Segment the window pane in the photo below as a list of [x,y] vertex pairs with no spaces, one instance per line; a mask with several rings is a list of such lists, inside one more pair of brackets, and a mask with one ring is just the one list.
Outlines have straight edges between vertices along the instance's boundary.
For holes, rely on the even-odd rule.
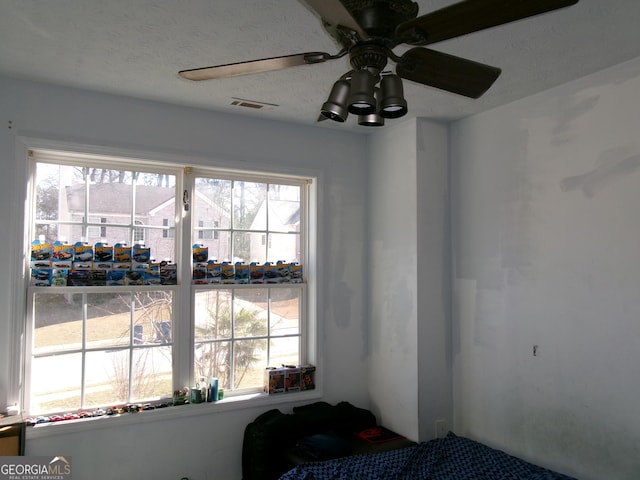
[[85,405],[90,406],[124,403],[128,402],[129,386],[129,349],[102,351],[94,351],[86,353],[85,387],[86,385]]
[[300,289],[296,288],[273,288],[271,291],[271,296],[270,335],[274,336],[289,335],[296,335],[300,333]]
[[298,365],[300,362],[299,347],[300,349],[300,340],[298,336],[294,337],[275,338],[270,341],[270,352],[269,365],[271,366],[288,365]]
[[246,232],[233,232],[233,254],[232,258],[234,263],[238,261],[248,263],[254,262],[265,263],[260,259],[265,257],[265,247],[259,244],[255,244],[255,238],[261,234]]
[[231,194],[232,182],[228,180],[224,180],[211,178],[199,177],[195,179],[196,195],[197,198],[192,202],[202,213],[201,219],[207,219],[214,220],[219,218],[228,220],[224,223],[220,223],[220,225],[228,228],[231,208]]
[[230,342],[224,341],[222,342],[216,342],[196,343],[194,355],[194,367],[195,379],[203,378],[208,379],[213,376],[219,378],[219,388],[230,389],[230,384],[231,346]]
[[44,163],[38,163],[36,168],[35,181],[36,190],[35,207],[35,218],[37,222],[35,228],[35,238],[44,235],[46,241],[52,242],[61,237],[71,238],[72,227],[47,223],[46,220],[67,221],[81,221],[82,213],[79,218],[73,216],[71,211],[84,212],[85,197],[84,192],[84,184],[82,180],[82,168],[78,168]]
[[201,291],[196,293],[195,298],[195,341],[204,340],[226,339],[231,337],[231,290],[215,290],[213,291]]
[[249,246],[249,250],[246,258],[248,263],[254,262],[258,264],[264,264],[267,260],[267,239],[268,235],[264,232],[247,232],[246,235]]
[[101,348],[122,345],[130,345],[131,305],[131,293],[106,293],[102,294],[96,293],[87,294],[87,348]]
[[202,244],[208,248],[208,257],[210,260],[227,261],[232,258],[231,249],[231,234],[227,231],[198,231],[199,236],[195,237],[193,243]]
[[248,339],[234,342],[234,389],[262,387],[264,371],[267,365],[266,359],[267,343],[267,339]]
[[146,292],[138,292],[134,294],[134,344],[138,345],[143,344],[167,344],[172,342],[172,293],[161,291],[150,291]]
[[131,402],[138,402],[170,395],[172,391],[172,360],[170,347],[153,347],[151,348],[134,349],[133,353]]
[[139,172],[135,184],[135,223],[137,227],[133,229],[132,244],[141,242],[151,249],[151,256],[158,260],[170,259],[175,260],[175,253],[174,230],[164,230],[156,228],[144,228],[144,226],[160,227],[165,226],[174,226],[176,188],[176,179],[175,175]]
[[208,178],[195,178],[196,193],[192,202],[195,231],[193,233],[193,243],[198,243],[208,247],[209,259],[215,259],[219,261],[231,260],[231,237],[228,230],[231,224],[231,181]]
[[33,342],[33,353],[38,354],[82,348],[82,294],[55,295],[38,293],[34,297],[34,319]]
[[233,187],[233,229],[243,229],[260,230],[265,229],[266,221],[266,192],[267,184],[261,183],[235,181]]
[[[170,395],[172,388],[172,364],[170,347],[155,347],[132,350],[94,351],[86,353],[85,396],[84,408],[102,406],[116,403],[139,402]],[[132,354],[132,362],[129,361]]]
[[102,231],[100,232],[105,234],[101,237],[102,240],[106,240],[106,243],[112,246],[118,243],[125,243],[131,245],[131,240],[132,230],[127,227],[122,227],[107,226],[102,227]]
[[267,333],[268,304],[267,299],[268,290],[264,289],[247,289],[237,290],[234,305],[234,337],[239,338],[248,337],[265,336]]
[[270,233],[269,235],[267,259],[270,262],[282,261],[287,262],[299,259],[301,255],[300,248],[300,236],[297,234],[280,234]]
[[300,187],[294,186],[271,184],[269,187],[269,208],[268,212],[269,230],[279,232],[300,232]]
[[[130,224],[133,204],[132,188],[134,172],[122,170],[114,170],[101,168],[85,167],[88,193],[88,211],[90,216],[106,217],[106,223]],[[114,243],[118,240],[108,238],[109,243]]]
[[69,208],[74,208],[80,210],[84,209],[85,200],[83,195],[79,195],[77,199],[74,196],[75,203],[70,203],[70,197],[77,188],[83,194],[84,190],[83,169],[70,166],[42,163],[38,163],[36,170],[36,178],[38,206],[36,210],[36,219],[70,220],[63,213],[58,211],[61,205],[68,204]]
[[81,408],[81,394],[80,390],[82,366],[82,357],[81,353],[51,356],[32,359],[31,368],[31,410],[40,413],[55,412],[62,412]]

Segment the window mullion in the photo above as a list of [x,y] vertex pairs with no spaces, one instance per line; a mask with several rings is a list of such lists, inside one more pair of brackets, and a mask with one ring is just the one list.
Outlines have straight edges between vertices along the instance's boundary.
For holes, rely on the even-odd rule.
[[82,331],[81,358],[82,364],[81,366],[80,403],[83,409],[85,405],[86,385],[86,366],[87,344],[88,311],[88,297],[87,293],[81,293],[82,309]]
[[128,371],[128,379],[127,402],[130,402],[132,398],[132,392],[134,385],[134,377],[136,373],[134,366],[134,355],[135,331],[134,333],[135,325],[135,320],[136,296],[132,291],[128,297],[130,315],[129,313],[129,321],[130,325],[129,330],[129,343],[128,356],[129,360]]
[[135,243],[136,221],[136,172],[132,171],[131,200],[131,214],[129,224],[129,235],[128,244],[130,241],[130,247]]
[[176,191],[177,197],[175,215],[176,220],[175,233],[176,260],[179,270],[178,280],[179,284],[176,294],[173,312],[173,321],[174,335],[173,354],[174,368],[173,389],[176,390],[192,383],[194,375],[193,359],[194,355],[194,307],[195,293],[191,289],[191,254],[190,241],[193,228],[192,221],[193,200],[195,196],[195,182],[194,177],[189,168],[185,168],[182,173],[176,177]]
[[235,315],[236,293],[235,289],[232,289],[231,301],[230,308],[230,339],[229,350],[230,354],[229,377],[229,387],[233,390],[235,383],[235,353],[236,349],[235,320]]
[[90,210],[89,199],[90,194],[89,190],[90,188],[90,183],[88,180],[88,176],[87,167],[82,167],[85,169],[84,182],[84,206],[83,223],[82,230],[85,242],[89,240],[89,228],[87,224],[89,220],[89,208]]
[[271,366],[271,329],[271,309],[272,305],[271,302],[271,288],[267,288],[267,347],[266,345],[267,353],[267,364]]

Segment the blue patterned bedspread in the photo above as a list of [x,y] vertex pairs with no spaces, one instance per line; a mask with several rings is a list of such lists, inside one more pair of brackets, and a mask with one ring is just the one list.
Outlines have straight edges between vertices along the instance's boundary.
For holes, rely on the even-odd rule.
[[299,466],[282,476],[280,480],[513,480],[575,480],[577,479],[548,470],[466,438],[449,433],[447,437],[418,444],[417,446],[375,454],[357,455],[321,462],[312,462]]

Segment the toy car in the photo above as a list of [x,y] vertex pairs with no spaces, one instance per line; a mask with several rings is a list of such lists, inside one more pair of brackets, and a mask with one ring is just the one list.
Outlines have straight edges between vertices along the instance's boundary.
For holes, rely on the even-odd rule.
[[49,259],[50,257],[50,252],[45,250],[41,251],[40,251],[33,253],[32,254],[32,259],[35,260],[42,260]]
[[141,263],[146,263],[149,261],[149,257],[148,254],[144,253],[140,254],[136,254],[133,256],[133,260],[136,262]]
[[93,253],[90,251],[87,251],[80,253],[75,256],[75,261],[79,261],[83,262],[90,261],[93,259]]
[[113,260],[113,253],[110,251],[97,251],[95,255],[96,260],[104,262]]
[[206,252],[194,252],[193,255],[193,262],[199,263],[207,261],[208,255]]
[[39,280],[47,280],[49,279],[50,271],[46,270],[33,270],[32,275],[33,278]]

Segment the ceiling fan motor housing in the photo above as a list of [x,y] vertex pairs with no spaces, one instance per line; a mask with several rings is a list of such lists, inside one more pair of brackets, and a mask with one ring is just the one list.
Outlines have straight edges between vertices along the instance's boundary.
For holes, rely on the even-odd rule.
[[394,37],[396,27],[400,24],[417,17],[419,7],[417,3],[410,0],[342,0],[343,4],[355,20],[368,35],[373,38],[383,38],[390,39]]
[[359,70],[365,68],[376,71],[375,74],[377,75],[383,70],[387,63],[387,49],[374,43],[356,44],[349,52],[350,58],[350,63],[354,70]]

